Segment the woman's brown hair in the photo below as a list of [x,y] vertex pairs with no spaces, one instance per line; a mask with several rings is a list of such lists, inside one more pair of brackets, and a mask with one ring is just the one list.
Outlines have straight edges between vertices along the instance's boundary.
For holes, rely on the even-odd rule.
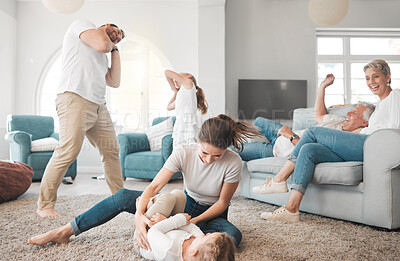
[[233,145],[234,148],[240,152],[243,150],[243,145],[247,142],[246,139],[255,137],[263,135],[257,131],[259,128],[247,122],[241,121],[234,121],[231,117],[221,114],[216,117],[208,119],[203,123],[199,132],[199,138],[198,136],[200,142],[205,142],[216,147],[225,149],[230,146]]
[[192,80],[196,88],[197,107],[197,109],[201,111],[202,114],[206,114],[208,110],[208,104],[206,100],[205,99],[205,95],[203,90],[198,86],[197,87],[197,82],[193,75],[191,75],[190,79]]

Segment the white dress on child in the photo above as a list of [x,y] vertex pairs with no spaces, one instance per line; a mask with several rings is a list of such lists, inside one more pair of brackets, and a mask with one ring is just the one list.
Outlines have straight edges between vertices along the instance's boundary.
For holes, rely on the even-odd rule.
[[193,84],[193,86],[190,90],[186,89],[182,86],[179,90],[176,97],[175,103],[176,119],[172,136],[173,138],[173,145],[174,149],[178,148],[183,144],[192,144],[197,142],[197,134],[199,130],[199,126],[197,114],[197,105],[196,88]]

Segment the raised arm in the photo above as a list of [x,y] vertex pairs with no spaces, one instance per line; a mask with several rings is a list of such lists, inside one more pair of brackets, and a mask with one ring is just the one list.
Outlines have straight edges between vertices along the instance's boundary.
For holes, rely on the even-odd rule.
[[95,50],[99,52],[106,53],[110,52],[114,46],[114,44],[110,39],[108,35],[103,31],[99,29],[88,29],[80,34],[80,39],[86,44]]
[[106,84],[111,87],[119,87],[120,83],[121,70],[120,59],[118,48],[114,45],[121,39],[117,38],[113,43],[110,38],[105,31],[98,28],[99,29],[90,29],[83,32],[79,36],[82,41],[89,46],[95,50],[102,53],[107,53],[114,50],[111,54],[111,66],[108,70],[106,74]]
[[114,45],[113,50],[111,53],[111,67],[109,67],[106,76],[106,84],[111,87],[115,87],[116,88],[120,86],[121,74],[121,69],[120,56],[118,48]]
[[334,82],[335,78],[333,74],[328,74],[325,79],[325,80],[321,82],[320,86],[318,89],[315,104],[315,120],[318,124],[322,122],[324,117],[327,113],[327,111],[326,106],[324,101],[325,93],[325,88],[329,86]]
[[208,209],[200,215],[196,217],[191,219],[191,223],[196,224],[202,221],[206,221],[211,219],[217,217],[224,212],[229,205],[230,202],[238,186],[239,182],[235,183],[231,183],[223,182],[219,198],[217,202],[216,202]]
[[155,196],[167,183],[174,173],[166,168],[162,168],[153,180],[146,188],[141,196],[139,201],[137,207],[135,215],[135,225],[137,233],[137,239],[140,247],[146,249],[150,248],[147,238],[147,231],[146,227],[149,223],[150,220],[146,217],[145,213],[147,205],[151,197]]
[[180,90],[175,87],[171,87],[174,92],[173,96],[169,102],[167,108],[167,110],[174,110],[175,108],[175,102],[178,90]]
[[176,85],[183,85],[184,88],[189,90],[192,89],[193,85],[193,81],[188,77],[185,75],[177,73],[171,70],[165,70],[164,73],[171,87],[172,88],[176,88]]

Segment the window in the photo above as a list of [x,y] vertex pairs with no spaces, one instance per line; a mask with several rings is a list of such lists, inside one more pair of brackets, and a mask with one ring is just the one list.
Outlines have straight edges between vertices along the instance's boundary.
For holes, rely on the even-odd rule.
[[[172,93],[164,75],[164,68],[171,68],[170,64],[164,56],[150,43],[143,39],[138,38],[132,39],[127,37],[119,45],[119,49],[121,57],[121,84],[119,88],[115,88],[107,87],[106,96],[107,106],[109,110],[117,132],[123,131],[132,131],[146,129],[155,117],[174,115],[174,111],[170,112],[166,110],[167,105],[172,96]],[[40,81],[36,101],[36,110],[41,115],[45,115],[52,116],[55,120],[56,129],[58,129],[58,119],[55,108],[55,101],[61,69],[61,51],[58,51],[49,62]]]
[[386,60],[390,66],[392,79],[392,89],[400,89],[400,29],[376,29],[372,30],[356,29],[324,29],[316,30],[317,40],[317,68],[318,86],[325,78],[327,74],[331,73],[335,75],[335,80],[334,84],[326,89],[325,102],[327,106],[338,104],[356,103],[360,101],[376,102],[379,99],[367,88],[363,68],[369,61],[379,58]]
[[54,117],[55,129],[58,130],[59,128],[58,117],[55,108],[55,101],[57,94],[59,79],[62,64],[61,53],[59,49],[52,57],[45,68],[43,75],[39,82],[39,86],[38,90],[36,94],[36,111],[41,115]]

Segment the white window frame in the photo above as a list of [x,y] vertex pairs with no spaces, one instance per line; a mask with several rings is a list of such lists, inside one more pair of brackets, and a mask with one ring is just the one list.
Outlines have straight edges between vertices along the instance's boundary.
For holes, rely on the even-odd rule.
[[[366,64],[370,61],[378,58],[383,59],[388,62],[393,62],[400,63],[400,55],[350,55],[350,38],[360,37],[365,38],[371,37],[372,38],[391,38],[393,37],[400,38],[400,28],[373,28],[375,29],[367,28],[316,28],[316,39],[315,37],[316,45],[316,78],[318,83],[318,63],[343,63],[344,91],[344,100],[345,104],[351,103],[351,63],[364,63]],[[329,38],[327,37],[338,38],[343,38],[343,55],[318,55],[318,38],[320,37]]]

